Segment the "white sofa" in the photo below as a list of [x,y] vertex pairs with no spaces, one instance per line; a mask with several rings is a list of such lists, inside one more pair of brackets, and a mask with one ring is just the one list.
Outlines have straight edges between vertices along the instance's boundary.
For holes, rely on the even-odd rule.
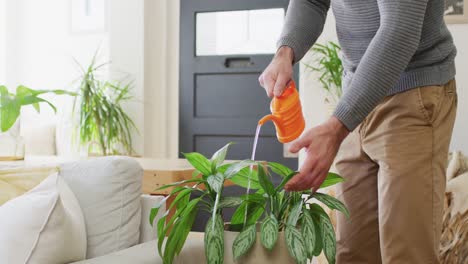
[[[143,171],[139,164],[133,159],[126,157],[104,157],[65,163],[60,165],[60,174],[65,180],[75,195],[82,209],[86,225],[88,245],[87,250],[87,260],[78,263],[146,263],[137,261],[136,256],[132,256],[129,262],[102,261],[102,256],[111,255],[119,255],[121,251],[133,246],[156,239],[156,231],[149,223],[150,210],[154,205],[159,204],[164,197],[144,195],[141,194],[141,186]],[[153,249],[148,255],[156,257],[156,253]],[[126,259],[122,256],[117,259]]]

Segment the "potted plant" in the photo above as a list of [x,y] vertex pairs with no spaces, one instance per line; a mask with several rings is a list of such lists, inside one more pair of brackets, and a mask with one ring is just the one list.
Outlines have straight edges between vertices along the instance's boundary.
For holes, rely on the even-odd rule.
[[0,151],[0,160],[15,160],[24,158],[24,143],[20,135],[18,118],[19,119],[22,107],[28,105],[32,105],[37,112],[40,112],[40,103],[47,103],[56,113],[56,107],[49,101],[41,97],[42,94],[53,93],[59,95],[65,94],[74,96],[74,93],[63,90],[35,90],[22,85],[19,85],[16,89],[16,93],[9,92],[6,86],[0,86]]
[[80,81],[78,96],[75,100],[73,107],[79,115],[79,143],[86,148],[87,154],[94,155],[131,155],[134,153],[132,145],[132,132],[137,128],[128,114],[124,111],[123,104],[133,99],[130,93],[133,82],[103,81],[98,78],[97,71],[107,63],[96,65],[96,54],[92,60],[91,64],[86,68],[82,68],[83,72]]
[[322,87],[327,93],[325,101],[328,107],[328,111],[330,115],[332,114],[340,97],[342,96],[342,82],[343,68],[342,61],[340,58],[341,47],[337,44],[331,41],[324,44],[316,43],[311,49],[311,50],[315,59],[312,63],[304,63],[305,67],[311,71],[319,73],[318,81],[322,84]]
[[[319,201],[332,209],[338,210],[348,215],[346,207],[336,198],[322,193],[300,192],[287,192],[282,188],[297,173],[287,167],[275,162],[258,162],[247,160],[224,164],[225,159],[230,143],[218,151],[209,159],[198,153],[183,154],[196,170],[192,179],[163,186],[161,189],[173,188],[170,195],[175,197],[173,202],[164,215],[157,221],[158,239],[158,251],[165,264],[173,263],[176,255],[180,254],[193,223],[198,210],[206,210],[212,215],[205,227],[204,242],[206,263],[305,263],[323,251],[330,264],[335,262],[336,243],[334,230],[329,217],[316,201]],[[236,197],[222,197],[224,182],[228,180],[247,189],[246,194]],[[341,177],[330,172],[321,187],[327,187],[343,181]],[[223,217],[223,208],[236,208],[231,220]],[[274,186],[271,180],[271,171],[281,176],[282,180],[278,186]],[[152,223],[159,210],[159,205],[151,210],[150,223]],[[193,193],[200,193],[199,197],[190,201],[189,196]],[[172,216],[168,213],[172,210],[176,211]]]

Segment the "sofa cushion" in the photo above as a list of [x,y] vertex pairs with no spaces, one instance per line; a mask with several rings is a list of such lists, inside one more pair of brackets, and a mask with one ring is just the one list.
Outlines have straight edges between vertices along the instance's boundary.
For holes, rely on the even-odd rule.
[[86,233],[83,215],[77,200],[65,181],[55,172],[32,190],[23,195],[11,200],[0,207],[0,263],[13,263],[17,264],[32,263],[39,264],[62,263],[83,260],[86,255]]
[[114,157],[104,157],[63,164],[60,169],[60,173],[65,179],[76,196],[81,206],[84,215],[88,239],[87,258],[92,258],[130,247],[138,243],[141,214],[141,206],[140,199],[143,170],[133,158],[116,156]]

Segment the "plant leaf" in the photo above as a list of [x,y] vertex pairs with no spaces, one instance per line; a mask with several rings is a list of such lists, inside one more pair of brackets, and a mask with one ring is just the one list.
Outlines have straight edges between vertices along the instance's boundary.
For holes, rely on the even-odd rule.
[[281,183],[276,187],[276,192],[277,192],[284,188],[284,187],[290,179],[291,179],[300,172],[294,172],[294,171],[282,179]]
[[213,220],[211,217],[206,224],[205,231],[204,239],[205,247],[205,253],[206,259],[208,264],[222,264],[224,260],[224,224],[221,215],[217,215],[215,222],[214,228],[212,228],[213,224],[212,222]]
[[268,177],[265,170],[262,165],[263,164],[258,163],[257,169],[259,182],[264,191],[270,196],[274,196],[275,192],[275,188],[273,184]]
[[183,154],[188,161],[195,169],[199,171],[204,175],[206,176],[211,175],[211,167],[210,162],[206,157],[201,154],[196,152],[191,152],[193,153],[183,153]]
[[320,213],[319,215],[320,221],[320,225],[321,233],[323,244],[323,250],[329,264],[333,264],[335,263],[336,253],[336,238],[332,223],[328,215],[324,213]]
[[253,166],[257,164],[253,161],[249,160],[244,160],[242,161],[233,163],[228,166],[224,173],[225,177],[228,179],[232,178],[234,176],[239,173],[239,172],[245,168]]
[[215,173],[217,174],[208,176],[207,181],[209,185],[216,193],[220,193],[224,184],[224,175],[220,173]]
[[289,253],[296,261],[296,263],[301,264],[305,264],[307,261],[307,254],[305,248],[305,244],[302,236],[300,232],[293,226],[287,225],[285,231],[285,238]]
[[345,205],[339,200],[334,197],[327,194],[320,193],[316,193],[312,196],[327,206],[331,209],[335,209],[341,212],[346,215],[347,218],[349,218],[349,212]]
[[155,208],[151,208],[150,213],[149,221],[151,226],[153,226],[154,220],[156,216],[157,215],[160,208],[161,207],[153,207]]
[[202,179],[196,178],[195,179],[191,179],[177,182],[165,185],[158,188],[155,190],[161,190],[176,186],[177,186],[189,183],[202,183],[203,181]]
[[241,232],[235,239],[233,243],[232,249],[234,258],[237,261],[240,257],[244,255],[248,252],[255,242],[256,238],[256,227],[255,225],[251,225]]
[[248,167],[246,167],[240,171],[232,177],[230,179],[233,183],[244,188],[247,188],[249,184],[249,179],[250,181],[250,189],[255,189],[253,190],[259,189],[261,188],[260,184],[258,180],[258,175],[256,170],[252,170]]
[[220,207],[218,208],[230,208],[239,206],[243,201],[242,198],[238,197],[222,197],[218,206]]
[[308,258],[311,259],[313,258],[316,238],[316,229],[312,217],[309,213],[310,212],[304,212],[301,225],[302,233],[304,239],[304,243]]
[[324,181],[321,185],[320,188],[324,188],[335,185],[336,184],[345,181],[345,179],[337,174],[329,172],[327,175],[326,179]]
[[214,153],[211,159],[211,168],[213,174],[216,170],[224,161],[229,148],[233,143],[234,142],[230,142],[220,149]]
[[261,237],[261,241],[264,247],[269,250],[272,250],[278,238],[278,229],[279,231],[278,223],[274,215],[271,215],[265,219],[261,226],[261,230],[260,233]]
[[[243,227],[246,226],[254,225],[257,221],[262,215],[264,211],[264,209],[262,205],[261,204],[244,202],[237,208],[233,215],[231,219],[231,230],[236,231],[242,230]],[[247,214],[247,221],[245,224],[244,221],[246,209],[248,211]]]
[[302,213],[303,201],[304,200],[300,200],[292,207],[289,213],[288,220],[288,225],[295,226],[297,225],[297,222],[301,213]]
[[270,167],[273,172],[283,177],[285,177],[289,175],[294,172],[294,171],[287,167],[279,163],[273,162],[268,162],[268,167]]

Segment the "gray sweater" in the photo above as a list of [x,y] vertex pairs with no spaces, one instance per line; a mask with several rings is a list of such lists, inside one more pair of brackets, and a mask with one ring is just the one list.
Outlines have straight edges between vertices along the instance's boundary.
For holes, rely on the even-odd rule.
[[[455,77],[454,61],[456,50],[451,35],[443,20],[444,0],[332,0],[332,7],[336,20],[336,28],[339,42],[342,47],[342,58],[344,67],[343,86],[344,93],[338,104],[334,114],[350,130],[354,130],[385,96],[402,92],[417,87],[431,85],[443,85]],[[287,12],[285,24],[278,46],[286,45],[293,49],[295,62],[299,61],[316,41],[322,30],[330,4],[330,0],[291,0]]]

